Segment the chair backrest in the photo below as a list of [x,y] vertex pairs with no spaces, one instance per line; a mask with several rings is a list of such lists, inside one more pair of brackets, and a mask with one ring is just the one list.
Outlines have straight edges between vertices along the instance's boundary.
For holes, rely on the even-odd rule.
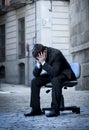
[[70,63],[70,65],[77,79],[80,77],[81,72],[81,68],[80,64],[76,62],[77,63]]

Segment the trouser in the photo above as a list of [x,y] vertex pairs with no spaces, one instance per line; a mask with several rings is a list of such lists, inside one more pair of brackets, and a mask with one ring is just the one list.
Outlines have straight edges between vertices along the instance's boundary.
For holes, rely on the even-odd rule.
[[52,84],[52,97],[51,108],[56,110],[60,110],[60,105],[62,90],[62,83],[67,80],[65,76],[63,75],[61,75],[57,77],[50,79],[50,77],[46,74],[44,75],[42,75],[38,77],[32,79],[31,84],[31,96],[30,107],[31,107],[36,110],[39,110],[40,108],[40,89],[41,87],[46,85],[47,83],[51,82]]

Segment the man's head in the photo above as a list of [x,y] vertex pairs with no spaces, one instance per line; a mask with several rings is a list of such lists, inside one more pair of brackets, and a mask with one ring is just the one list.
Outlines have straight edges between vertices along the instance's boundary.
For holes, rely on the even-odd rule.
[[45,46],[41,44],[35,44],[32,51],[32,54],[34,58],[38,57],[38,56],[42,51],[42,53],[46,50],[46,46]]

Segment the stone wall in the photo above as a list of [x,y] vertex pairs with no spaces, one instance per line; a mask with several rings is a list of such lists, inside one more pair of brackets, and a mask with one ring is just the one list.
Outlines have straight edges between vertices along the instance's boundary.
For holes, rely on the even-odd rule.
[[79,85],[75,88],[78,90],[89,90],[89,68],[88,70],[89,66],[89,0],[70,0],[70,30],[71,48],[71,52],[73,56],[73,61],[78,62],[81,64],[81,76],[79,81]]

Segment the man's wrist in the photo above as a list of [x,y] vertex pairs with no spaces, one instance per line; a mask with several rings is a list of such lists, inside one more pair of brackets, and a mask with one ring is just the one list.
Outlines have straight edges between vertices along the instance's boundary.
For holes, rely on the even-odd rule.
[[44,60],[41,64],[42,64],[42,67],[45,63],[45,62]]
[[40,67],[40,63],[38,61],[37,64],[36,64],[39,69]]

